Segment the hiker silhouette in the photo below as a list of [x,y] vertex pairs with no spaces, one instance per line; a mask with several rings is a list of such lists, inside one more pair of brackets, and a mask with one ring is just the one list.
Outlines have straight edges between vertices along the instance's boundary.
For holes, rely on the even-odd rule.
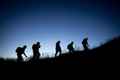
[[73,44],[75,43],[73,41],[69,44],[68,44],[67,48],[69,51],[69,53],[73,53],[74,51]]
[[88,40],[88,38],[84,38],[82,42],[82,44],[84,48],[85,51],[90,49],[87,47],[89,47]]
[[55,47],[56,51],[55,55],[56,57],[59,52],[60,56],[62,52],[61,49],[60,42],[62,41],[57,41],[56,44],[56,49]]
[[27,56],[25,53],[25,49],[28,47],[25,45],[22,47],[17,47],[16,51],[17,55],[17,61],[19,62],[23,62],[23,58],[22,55],[23,53],[26,58]]
[[38,43],[32,45],[33,54],[33,58],[34,60],[38,60],[40,56],[39,48],[41,47],[40,42],[36,42]]

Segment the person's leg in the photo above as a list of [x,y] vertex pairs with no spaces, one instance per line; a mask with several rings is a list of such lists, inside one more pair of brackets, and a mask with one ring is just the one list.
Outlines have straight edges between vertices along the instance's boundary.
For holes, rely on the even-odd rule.
[[55,57],[57,56],[58,50],[56,50]]
[[70,48],[69,53],[72,53],[72,50]]
[[35,56],[35,52],[33,52],[33,60],[35,60],[36,54]]
[[84,45],[83,44],[84,50],[86,50],[86,46]]
[[61,52],[63,51],[59,50],[60,55],[63,53]]
[[20,55],[18,55],[18,62],[22,62],[23,60],[22,56]]
[[88,50],[88,48],[85,44],[85,50]]
[[37,61],[38,60],[40,56],[39,51],[36,56]]

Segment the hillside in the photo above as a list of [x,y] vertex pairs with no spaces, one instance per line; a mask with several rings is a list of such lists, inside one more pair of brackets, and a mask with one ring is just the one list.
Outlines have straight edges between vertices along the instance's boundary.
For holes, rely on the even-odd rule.
[[107,64],[111,63],[109,64],[115,63],[119,61],[119,56],[118,56],[120,52],[120,46],[119,48],[120,42],[120,37],[116,38],[113,38],[115,39],[111,40],[104,44],[99,47],[93,49],[88,51],[75,51],[75,52],[71,54],[72,53],[65,53],[57,57],[53,58],[48,58],[40,59],[36,61],[29,60],[29,61],[21,63],[17,63],[17,61],[13,59],[6,59],[0,58],[0,64],[95,64],[100,63],[104,64],[103,63]]

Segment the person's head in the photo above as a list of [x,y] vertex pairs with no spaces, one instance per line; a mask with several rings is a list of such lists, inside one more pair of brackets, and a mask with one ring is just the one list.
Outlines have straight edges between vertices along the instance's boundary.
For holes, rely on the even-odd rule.
[[83,40],[87,41],[88,39],[88,37],[84,38]]
[[84,38],[87,40],[88,40],[88,37]]
[[37,42],[37,45],[40,45],[40,42]]
[[26,49],[27,47],[28,46],[24,45],[23,48]]
[[61,41],[58,41],[59,44]]
[[71,43],[72,44],[74,44],[73,40]]

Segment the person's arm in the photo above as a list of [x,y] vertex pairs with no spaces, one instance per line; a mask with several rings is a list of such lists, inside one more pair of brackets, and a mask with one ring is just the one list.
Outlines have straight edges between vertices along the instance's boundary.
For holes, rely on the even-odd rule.
[[27,57],[27,56],[24,52],[25,57]]
[[42,45],[37,46],[40,48],[41,46]]

